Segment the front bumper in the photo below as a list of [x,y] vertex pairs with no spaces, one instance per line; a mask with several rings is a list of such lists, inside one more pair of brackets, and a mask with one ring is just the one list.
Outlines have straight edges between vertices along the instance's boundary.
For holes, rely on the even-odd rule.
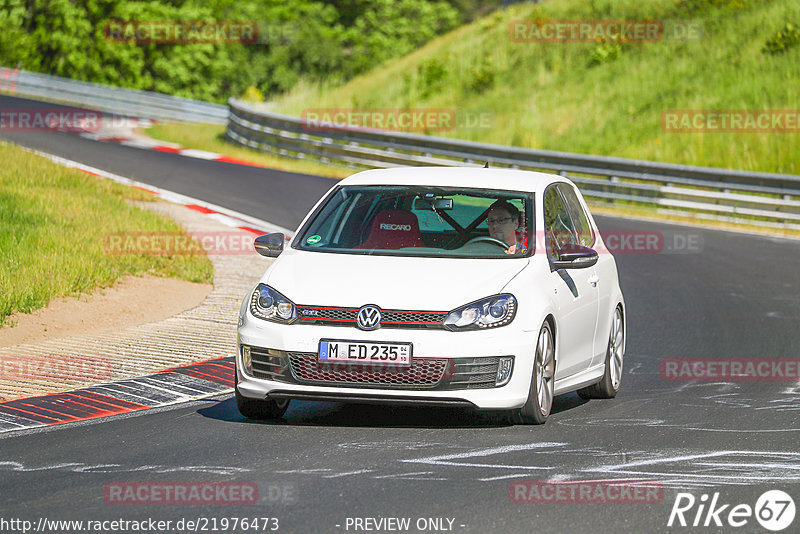
[[[381,329],[369,332],[354,328],[310,325],[283,325],[257,319],[247,314],[239,328],[239,347],[236,364],[239,393],[250,398],[289,398],[391,404],[470,406],[486,410],[519,408],[527,401],[537,333],[523,331],[512,324],[491,330],[463,332],[452,332],[444,330]],[[400,370],[339,363],[332,368],[319,365],[315,359],[322,338],[372,342],[412,342],[414,366],[421,365],[407,377]],[[513,368],[510,380],[504,386],[496,387],[485,380],[500,357],[513,356]],[[244,374],[241,350],[242,345],[250,346],[254,361],[252,374]],[[258,362],[272,362],[272,365],[254,364]]]

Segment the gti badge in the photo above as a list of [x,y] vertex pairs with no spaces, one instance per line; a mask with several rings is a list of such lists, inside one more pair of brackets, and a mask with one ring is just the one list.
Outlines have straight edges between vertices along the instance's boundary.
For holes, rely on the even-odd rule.
[[379,328],[381,320],[381,313],[379,307],[372,305],[366,305],[361,307],[357,315],[357,325],[359,329],[370,331]]

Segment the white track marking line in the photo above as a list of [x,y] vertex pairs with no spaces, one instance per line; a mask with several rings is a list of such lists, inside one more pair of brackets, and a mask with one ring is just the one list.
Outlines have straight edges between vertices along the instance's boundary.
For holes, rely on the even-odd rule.
[[184,149],[177,153],[184,156],[207,160],[215,160],[223,156],[222,154],[205,151],[201,150],[193,149]]
[[334,474],[330,475],[325,475],[321,478],[329,478],[329,479],[360,474],[368,473],[374,471],[371,469],[363,469],[359,470]]

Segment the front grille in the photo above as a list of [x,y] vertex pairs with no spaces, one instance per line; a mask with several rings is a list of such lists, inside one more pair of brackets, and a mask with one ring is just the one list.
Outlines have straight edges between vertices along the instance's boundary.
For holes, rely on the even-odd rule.
[[406,389],[425,389],[432,388],[438,385],[444,374],[448,361],[444,359],[428,359],[418,358],[412,359],[412,365],[408,367],[397,367],[368,365],[344,363],[320,363],[316,354],[312,353],[289,353],[292,376],[300,383],[346,385],[361,387],[372,387],[389,388],[396,387]]
[[298,322],[302,322],[311,321],[311,322],[320,321],[330,325],[333,322],[355,324],[358,308],[315,307],[317,306],[297,306],[298,318]]
[[[333,326],[355,326],[359,308],[329,307],[321,306],[297,305],[298,318],[297,323],[302,324],[313,324]],[[441,329],[448,312],[438,312],[395,310],[381,310],[382,317],[380,325],[384,328],[405,328],[409,329],[420,328],[426,328]]]

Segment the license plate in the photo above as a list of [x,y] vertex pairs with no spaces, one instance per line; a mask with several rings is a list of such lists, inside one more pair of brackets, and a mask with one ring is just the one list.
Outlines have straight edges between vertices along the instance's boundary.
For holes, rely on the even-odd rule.
[[411,366],[412,343],[380,343],[334,340],[328,340],[322,339],[319,345],[319,362],[333,363],[338,362],[348,362],[375,365],[388,365]]

